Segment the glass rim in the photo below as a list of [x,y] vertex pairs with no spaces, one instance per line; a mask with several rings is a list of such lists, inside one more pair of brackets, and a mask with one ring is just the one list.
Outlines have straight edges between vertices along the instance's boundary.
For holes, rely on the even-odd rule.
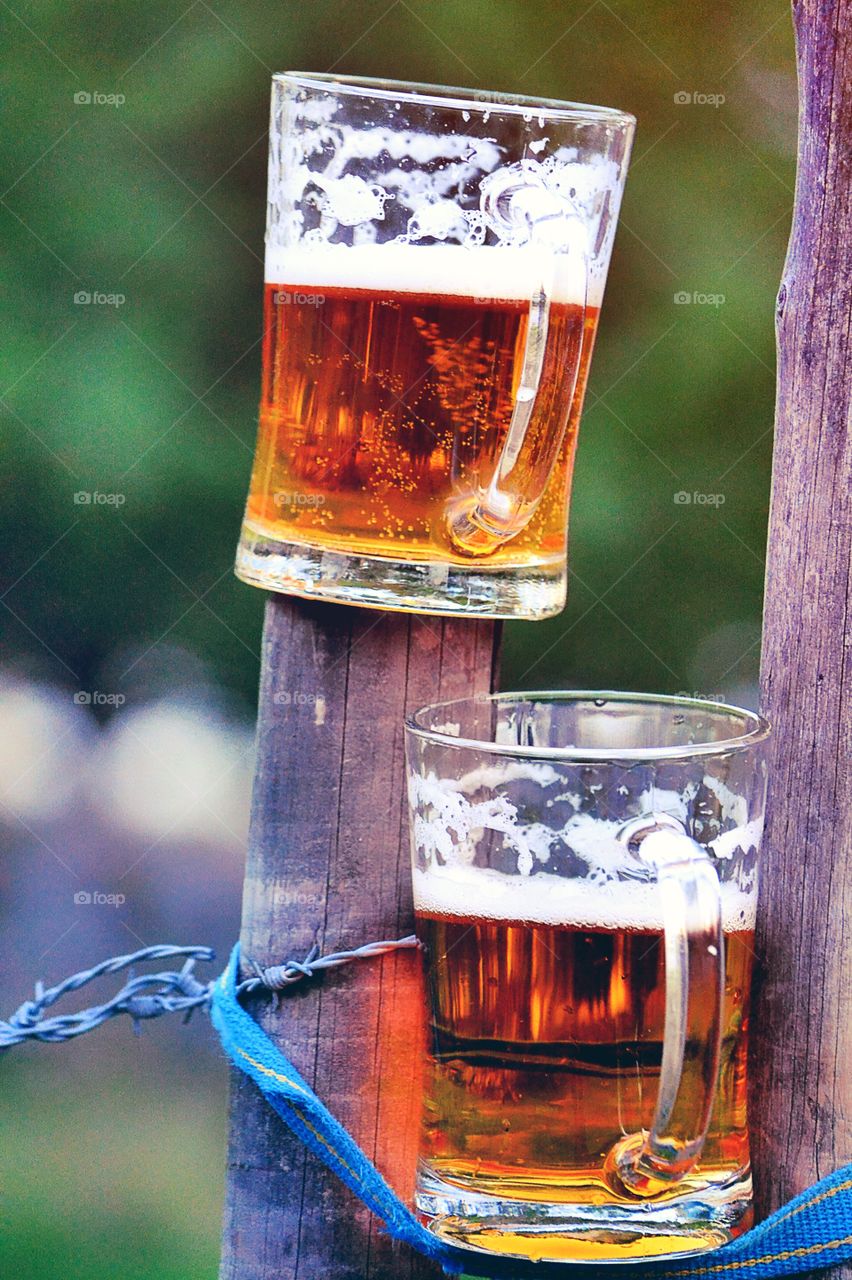
[[572,121],[606,121],[628,129],[635,127],[636,117],[622,110],[598,105],[512,93],[501,94],[495,91],[422,82],[399,81],[391,79],[288,70],[272,74],[273,82],[295,83],[308,88],[325,89],[332,85],[339,85],[342,91],[358,96],[395,100],[403,99],[413,103],[470,110],[471,104],[493,113],[521,114],[531,109],[548,119]]
[[[750,748],[766,741],[771,732],[771,723],[758,713],[724,702],[698,698],[609,690],[538,690],[526,692],[503,692],[452,699],[422,706],[405,717],[405,730],[416,737],[448,747],[475,750],[483,754],[521,759],[546,760],[574,763],[617,761],[647,762],[690,759],[696,756],[719,755]],[[433,729],[419,722],[426,714],[449,712],[454,708],[490,703],[535,702],[598,702],[636,703],[673,708],[678,707],[725,715],[747,727],[746,731],[718,741],[636,748],[555,746],[523,746],[480,738],[467,738]]]

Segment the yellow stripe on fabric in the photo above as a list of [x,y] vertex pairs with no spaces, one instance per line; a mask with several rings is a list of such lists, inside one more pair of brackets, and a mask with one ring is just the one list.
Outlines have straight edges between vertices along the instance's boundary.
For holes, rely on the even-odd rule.
[[241,1048],[237,1047],[236,1052],[254,1067],[263,1074],[291,1087],[308,1097],[308,1091],[297,1082],[282,1074],[277,1072],[251,1057],[250,1055]]
[[291,1108],[302,1122],[314,1135],[317,1140],[322,1143],[338,1163],[349,1172],[354,1181],[361,1185],[362,1181],[360,1174],[348,1164],[332,1145],[328,1142],[322,1134],[299,1109],[291,1104]]
[[[360,1174],[346,1162],[343,1158],[306,1116],[295,1105],[288,1103],[301,1122],[328,1151],[341,1166],[346,1169],[353,1179],[360,1184],[362,1180]],[[254,1067],[263,1074],[296,1089],[304,1095],[309,1096],[308,1091],[288,1077],[268,1067],[256,1060],[238,1046],[236,1052]]]
[[[852,1244],[852,1234],[845,1237],[832,1241],[780,1252],[780,1253],[700,1268],[701,1273],[715,1273],[750,1268],[760,1265],[789,1260],[789,1259],[811,1256],[824,1251],[838,1248],[845,1245]],[[675,1272],[667,1272],[667,1277],[694,1275],[697,1268]]]
[[790,1210],[774,1221],[778,1222],[784,1221],[793,1216],[843,1191],[852,1189],[852,1178],[828,1190]]

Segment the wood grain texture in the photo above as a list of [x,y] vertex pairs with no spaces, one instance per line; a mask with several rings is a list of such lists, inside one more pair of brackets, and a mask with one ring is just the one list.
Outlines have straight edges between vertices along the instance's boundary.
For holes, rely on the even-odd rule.
[[[241,941],[244,953],[266,964],[305,954],[315,940],[324,951],[410,933],[413,925],[403,761],[403,713],[426,702],[490,690],[495,679],[499,630],[497,624],[373,612],[271,596],[266,609],[258,729],[258,756],[246,873]],[[402,1194],[410,1192],[420,1115],[418,1064],[422,1060],[419,956],[409,952],[344,968],[286,998],[278,1012],[261,998],[253,1008],[263,1025]],[[249,1081],[233,1076],[221,1280],[424,1280],[442,1273],[412,1251],[392,1243],[349,1191],[294,1139]]]
[[758,935],[761,975],[754,1011],[752,1124],[759,1210],[767,1212],[852,1157],[852,572],[852,444],[849,439],[852,385],[852,4],[849,0],[808,0],[794,5],[800,90],[799,172],[791,240],[778,300],[778,394],[766,589],[762,683],[764,709],[775,727],[775,759],[762,885]]

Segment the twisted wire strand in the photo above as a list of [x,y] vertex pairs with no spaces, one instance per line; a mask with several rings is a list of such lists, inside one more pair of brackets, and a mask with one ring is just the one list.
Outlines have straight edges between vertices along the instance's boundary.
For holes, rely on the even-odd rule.
[[242,981],[238,988],[238,994],[250,992],[260,986],[273,991],[283,991],[289,986],[326,969],[338,967],[357,959],[366,959],[382,955],[390,951],[418,947],[419,943],[415,935],[410,935],[401,939],[390,941],[386,940],[365,944],[358,948],[331,953],[325,956],[319,956],[319,948],[314,944],[303,962],[289,960],[279,966],[262,967],[252,960],[246,960],[245,967],[255,975]]
[[[81,1036],[119,1014],[129,1014],[138,1032],[141,1022],[174,1012],[183,1013],[187,1022],[196,1008],[208,1009],[214,981],[200,982],[194,972],[195,963],[215,960],[215,952],[209,947],[160,944],[109,959],[74,974],[51,988],[37,981],[33,998],[23,1002],[7,1021],[0,1019],[0,1051],[30,1040],[57,1043]],[[250,959],[245,963],[250,975],[238,985],[238,995],[264,989],[278,993],[327,969],[394,951],[419,946],[416,938],[412,935],[401,939],[368,943],[361,947],[320,956],[315,944],[303,961],[290,959],[281,965],[265,967]],[[102,977],[154,961],[183,958],[183,968],[131,977],[110,1000],[74,1013],[45,1016],[48,1010],[63,997]]]

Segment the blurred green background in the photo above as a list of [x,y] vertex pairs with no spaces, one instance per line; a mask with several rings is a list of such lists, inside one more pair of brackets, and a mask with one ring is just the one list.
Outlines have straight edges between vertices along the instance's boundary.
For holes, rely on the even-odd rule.
[[[237,928],[240,863],[263,597],[230,573],[254,444],[258,384],[269,76],[288,67],[422,80],[604,103],[633,111],[640,122],[583,423],[572,507],[570,606],[557,620],[506,627],[503,686],[584,685],[699,692],[755,703],[774,385],[773,305],[788,233],[793,190],[796,99],[790,15],[780,0],[747,6],[599,0],[531,5],[520,0],[410,0],[272,5],[265,0],[129,4],[17,0],[0,8],[6,126],[1,137],[5,336],[0,361],[2,429],[0,660],[17,730],[5,748],[15,763],[25,722],[30,791],[0,786],[7,854],[0,876],[7,939],[3,1007],[19,1002],[36,972],[52,978],[138,940],[214,941],[222,952]],[[20,1277],[200,1277],[215,1274],[223,1171],[225,1075],[202,1026],[188,1030],[156,1027],[136,1042],[122,1026],[102,1032],[97,1044],[17,1052],[3,1067],[1,1273]],[[203,830],[162,815],[160,835],[126,818],[143,755],[127,755],[150,719],[118,736],[116,705],[93,706],[71,722],[72,695],[79,690],[121,691],[139,715],[168,698],[173,769],[206,725],[211,753],[240,753],[242,786],[233,811]],[[79,921],[56,859],[73,867],[75,886],[133,884],[123,911]],[[99,811],[79,760],[102,764],[107,743],[118,781],[111,791],[99,771]],[[22,709],[20,690],[40,689],[38,718]],[[79,491],[122,496],[122,502],[75,504]]]

